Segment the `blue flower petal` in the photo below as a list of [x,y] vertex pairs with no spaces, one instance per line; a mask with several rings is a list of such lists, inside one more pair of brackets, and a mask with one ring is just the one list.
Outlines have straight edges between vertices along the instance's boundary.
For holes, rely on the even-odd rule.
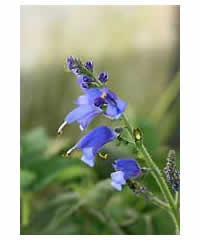
[[91,89],[86,89],[85,91],[88,97],[90,103],[93,104],[94,104],[95,99],[99,98],[102,94],[102,90],[98,88],[89,88]]
[[83,155],[81,159],[82,161],[91,167],[93,167],[95,163],[95,156],[93,152],[93,148],[91,147],[87,148],[84,148],[82,149]]
[[69,113],[65,119],[65,122],[68,124],[72,123],[76,121],[80,123],[81,124],[81,128],[84,129],[88,126],[89,122],[96,116],[101,113],[102,113],[102,111],[101,109],[96,107],[92,105],[90,105],[84,104],[86,105],[81,105],[73,110],[73,111]]
[[105,126],[100,126],[90,131],[90,132],[80,139],[78,143],[68,151],[69,155],[74,149],[79,148],[81,149],[83,153],[82,160],[84,162],[88,165],[92,167],[94,166],[95,156],[98,151],[107,143],[112,141],[117,138],[117,135],[115,131]]
[[76,105],[80,105],[89,104],[89,99],[87,95],[82,95],[78,97],[78,99],[74,102]]
[[116,160],[113,165],[115,169],[123,172],[124,174],[124,178],[127,179],[139,176],[141,173],[141,169],[139,165],[136,160],[132,159],[118,159],[120,160]]
[[117,135],[115,131],[105,126],[100,126],[92,130],[80,140],[77,144],[78,147],[82,149],[87,147],[91,147],[93,148],[93,152],[95,153],[105,144],[117,138]]
[[111,177],[112,181],[111,184],[116,190],[121,191],[122,189],[122,185],[127,183],[125,182],[127,181],[125,181],[123,172],[119,171],[116,172],[112,173],[111,172]]
[[104,114],[112,119],[118,119],[125,110],[127,103],[126,102],[121,100],[111,91],[107,88],[105,86],[102,90],[102,94],[105,93],[105,100],[107,104],[107,108]]
[[93,111],[92,111],[85,116],[85,117],[78,120],[78,123],[79,121],[81,131],[84,131],[82,130],[86,129],[89,124],[93,119],[94,118],[96,118],[94,117],[98,115],[103,111],[97,108],[94,108]]

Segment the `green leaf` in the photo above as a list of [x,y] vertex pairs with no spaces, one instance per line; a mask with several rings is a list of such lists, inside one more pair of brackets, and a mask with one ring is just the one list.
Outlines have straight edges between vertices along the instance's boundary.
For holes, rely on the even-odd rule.
[[22,191],[28,190],[28,189],[30,186],[35,180],[37,176],[36,175],[33,171],[32,171],[21,169],[20,172],[20,187]]

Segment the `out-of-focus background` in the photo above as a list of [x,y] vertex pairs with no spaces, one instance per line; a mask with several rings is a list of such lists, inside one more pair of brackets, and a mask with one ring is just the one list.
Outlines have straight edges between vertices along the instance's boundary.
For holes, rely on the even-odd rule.
[[[21,109],[21,234],[134,234],[175,234],[171,219],[165,211],[155,206],[149,201],[134,195],[128,188],[124,188],[123,192],[119,193],[112,189],[109,178],[112,168],[112,160],[122,157],[135,157],[130,146],[116,147],[113,142],[102,150],[110,155],[107,161],[98,157],[96,167],[92,169],[84,165],[80,160],[81,153],[77,152],[67,159],[62,156],[63,151],[72,146],[83,134],[76,123],[69,126],[65,129],[64,135],[58,138],[56,132],[65,117],[75,106],[73,102],[81,93],[73,74],[65,71],[64,64],[66,56],[75,56],[80,58],[84,61],[91,60],[95,63],[95,72],[105,71],[109,72],[109,79],[108,86],[122,99],[128,102],[127,113],[134,127],[143,128],[145,144],[161,168],[165,166],[168,149],[175,149],[177,154],[177,163],[179,167],[179,128],[180,124],[179,95],[179,6],[169,6],[21,6]],[[152,177],[148,176],[143,181],[151,192],[161,195]],[[114,123],[101,116],[93,120],[88,130],[100,124],[107,124],[112,127]]]

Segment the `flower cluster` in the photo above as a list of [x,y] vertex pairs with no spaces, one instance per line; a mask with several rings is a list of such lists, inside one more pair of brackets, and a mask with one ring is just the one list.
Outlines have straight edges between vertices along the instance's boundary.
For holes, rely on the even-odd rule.
[[[94,75],[94,65],[90,60],[83,64],[78,58],[70,57],[65,60],[69,70],[76,76],[78,84],[85,95],[80,95],[74,103],[78,106],[68,114],[61,125],[58,130],[58,134],[61,134],[65,126],[74,122],[78,122],[82,131],[86,129],[90,122],[98,115],[102,114],[111,119],[119,119],[126,109],[127,103],[121,99],[106,86],[108,79],[108,72],[100,72],[97,79]],[[79,140],[77,144],[67,151],[66,155],[70,155],[75,149],[80,149],[83,154],[81,160],[92,168],[95,164],[95,159],[96,155],[104,145],[119,138],[119,130],[114,130],[106,126],[100,126],[92,130]],[[114,162],[113,166],[115,170],[111,175],[112,180],[111,184],[116,190],[121,191],[122,189],[122,185],[126,184],[131,178],[137,178],[141,173],[141,169],[138,163],[133,159],[119,159]]]
[[66,125],[74,122],[78,122],[82,131],[87,128],[90,122],[98,115],[103,114],[107,117],[113,119],[119,119],[121,115],[125,110],[127,103],[116,96],[110,89],[105,86],[105,84],[108,79],[108,74],[104,72],[100,73],[98,79],[95,78],[93,74],[93,64],[90,60],[84,64],[77,58],[70,57],[66,60],[69,70],[73,72],[77,78],[78,84],[85,94],[78,97],[78,99],[74,103],[78,106],[67,115],[63,123],[58,130],[59,135]]
[[172,184],[172,189],[175,191],[179,191],[180,185],[180,174],[178,170],[177,171],[176,162],[176,155],[174,150],[170,150],[168,154],[166,166],[164,169],[164,173],[166,174],[167,181]]

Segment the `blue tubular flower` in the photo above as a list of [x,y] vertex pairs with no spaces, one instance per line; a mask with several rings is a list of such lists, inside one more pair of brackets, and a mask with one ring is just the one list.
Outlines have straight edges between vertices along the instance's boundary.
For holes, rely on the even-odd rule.
[[74,122],[78,122],[80,124],[80,128],[82,132],[88,125],[94,117],[102,113],[102,111],[101,109],[96,107],[92,105],[87,104],[83,104],[81,105],[80,105],[69,113],[65,119],[63,124],[59,127],[58,132],[60,134],[65,126],[65,125],[70,124]]
[[105,86],[102,90],[104,95],[102,96],[107,104],[107,108],[104,114],[112,119],[119,119],[119,118],[124,111],[125,111],[127,104],[126,102],[121,100],[111,91],[107,88]]
[[[86,89],[86,94],[79,97],[75,102],[75,104],[79,106],[78,107],[68,114],[63,123],[58,130],[59,135],[60,134],[65,126],[66,125],[74,122],[78,122],[80,125],[80,129],[83,131],[88,125],[92,120],[92,119],[98,115],[103,113],[108,117],[112,119],[118,119],[125,110],[127,103],[121,100],[113,93],[107,88],[103,87],[105,88],[100,89],[98,88],[94,88]],[[104,110],[100,108],[105,104],[106,108],[105,110]]]
[[132,159],[119,159],[114,162],[113,166],[117,172],[111,173],[111,176],[112,180],[111,184],[116,190],[121,191],[122,189],[122,185],[126,184],[126,180],[137,177],[141,174],[141,169],[139,165],[136,160]]
[[98,127],[89,132],[89,133],[79,140],[79,142],[67,152],[68,155],[73,151],[78,148],[83,152],[83,155],[81,159],[82,161],[91,167],[93,167],[95,163],[95,157],[97,152],[107,143],[112,141],[117,138],[117,134],[114,130],[109,128],[105,126],[102,126]]
[[118,119],[125,110],[127,105],[127,103],[118,98],[114,93],[107,88],[105,87],[101,88],[94,88],[86,89],[84,90],[86,94],[86,98],[88,98],[88,104],[92,104],[96,106],[101,107],[104,103],[107,106],[105,112],[104,110],[104,114],[108,117],[112,119]]

